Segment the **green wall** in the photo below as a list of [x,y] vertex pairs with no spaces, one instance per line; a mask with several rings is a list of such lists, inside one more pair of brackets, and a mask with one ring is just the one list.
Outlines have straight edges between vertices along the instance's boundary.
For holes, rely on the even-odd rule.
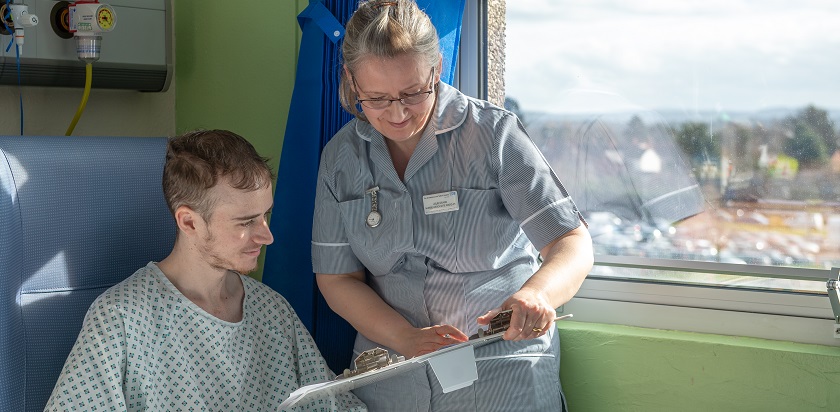
[[677,411],[681,412],[700,411],[840,411],[840,348],[748,338],[567,321],[558,323],[561,339],[561,381],[572,412],[602,411]]
[[[259,1],[245,0],[234,2],[214,0],[196,1],[179,1],[174,2],[176,117],[176,134],[197,128],[212,129],[219,128],[234,131],[251,141],[260,154],[271,159],[272,167],[277,170],[289,106],[293,89],[300,32],[296,18],[309,2],[304,0]],[[258,270],[252,276],[261,280],[263,255]]]

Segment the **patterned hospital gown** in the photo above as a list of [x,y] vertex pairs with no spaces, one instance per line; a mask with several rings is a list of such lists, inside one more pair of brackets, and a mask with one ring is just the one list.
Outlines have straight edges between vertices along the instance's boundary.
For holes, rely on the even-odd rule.
[[[284,298],[265,285],[246,276],[241,277],[245,291],[243,319],[236,323],[223,321],[205,312],[180,293],[155,264],[151,262],[130,277],[102,294],[90,307],[79,336],[65,364],[45,411],[277,411],[280,403],[301,386],[332,379],[333,375],[307,330]],[[350,393],[319,400],[293,409],[303,411],[366,410],[365,406]]]

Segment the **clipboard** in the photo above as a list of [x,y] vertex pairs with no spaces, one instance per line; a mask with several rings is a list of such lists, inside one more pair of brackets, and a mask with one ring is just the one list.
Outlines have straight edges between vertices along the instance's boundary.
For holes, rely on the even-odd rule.
[[[486,331],[479,329],[479,334],[471,336],[469,340],[441,348],[434,352],[394,363],[374,370],[366,371],[350,377],[338,377],[331,381],[307,385],[297,389],[279,406],[281,410],[309,402],[317,398],[339,394],[422,367],[428,362],[445,393],[469,386],[477,379],[477,371],[473,349],[501,340],[509,324],[511,310],[499,312],[491,322]],[[572,313],[554,318],[555,321],[571,318]]]
[[445,394],[446,393],[469,386],[477,379],[477,371],[475,363],[474,348],[482,346],[502,339],[503,332],[499,332],[441,348],[434,352],[391,364],[378,369],[365,372],[348,378],[339,377],[333,380],[304,386],[292,392],[288,398],[281,403],[280,408],[290,408],[300,404],[305,404],[317,398],[339,394],[413,370],[425,367],[425,363],[429,363]]

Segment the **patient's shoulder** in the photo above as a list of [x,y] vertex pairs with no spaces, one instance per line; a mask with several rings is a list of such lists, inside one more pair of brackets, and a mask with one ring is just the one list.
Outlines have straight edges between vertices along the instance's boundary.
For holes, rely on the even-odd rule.
[[243,285],[250,301],[265,304],[270,304],[275,306],[275,309],[278,305],[284,307],[291,308],[287,300],[279,293],[267,285],[248,276],[241,275]]
[[149,263],[124,280],[112,286],[98,296],[91,306],[91,310],[116,309],[121,311],[128,310],[137,310],[146,311],[161,303],[166,286],[158,275],[160,271],[153,263]]
[[247,276],[242,276],[243,282],[246,292],[245,311],[253,310],[261,313],[261,316],[269,316],[276,317],[280,323],[294,322],[299,323],[299,319],[295,311],[289,302],[279,293],[270,287],[263,283]]

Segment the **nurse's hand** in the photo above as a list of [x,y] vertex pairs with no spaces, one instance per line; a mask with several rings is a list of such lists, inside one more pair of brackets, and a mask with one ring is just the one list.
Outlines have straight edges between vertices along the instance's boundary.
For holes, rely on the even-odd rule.
[[431,327],[421,328],[411,328],[402,340],[403,348],[395,348],[407,358],[411,358],[433,352],[442,347],[458,343],[467,341],[468,337],[462,332],[453,326],[449,325],[436,325]]
[[509,327],[503,336],[503,339],[516,341],[530,339],[534,339],[543,335],[553,326],[557,311],[551,305],[545,295],[540,291],[523,287],[506,300],[500,307],[492,310],[477,319],[478,324],[487,325],[495,315],[504,310],[512,309],[512,313]]

